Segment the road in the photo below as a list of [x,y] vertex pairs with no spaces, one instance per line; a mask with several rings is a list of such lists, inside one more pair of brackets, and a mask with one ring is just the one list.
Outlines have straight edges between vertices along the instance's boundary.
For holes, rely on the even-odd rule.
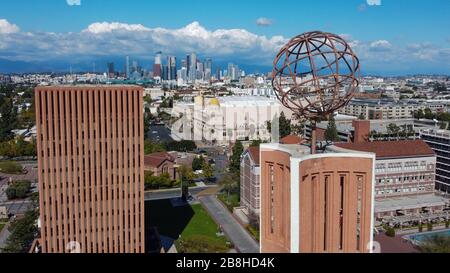
[[147,137],[151,140],[155,142],[159,142],[172,141],[171,133],[169,129],[163,125],[151,125],[149,129],[148,135]]
[[209,213],[216,221],[221,227],[224,232],[233,243],[236,249],[237,249],[242,253],[259,253],[259,245],[250,235],[244,228],[220,202],[215,196],[211,195],[199,197],[200,202],[205,206]]
[[[181,189],[179,188],[177,189],[166,190],[156,191],[151,191],[145,192],[144,199],[145,197],[145,201],[159,200],[164,199],[169,199],[176,198],[181,196]],[[196,188],[190,188],[189,191],[190,195],[196,195],[202,191],[208,188],[209,187],[200,187]]]

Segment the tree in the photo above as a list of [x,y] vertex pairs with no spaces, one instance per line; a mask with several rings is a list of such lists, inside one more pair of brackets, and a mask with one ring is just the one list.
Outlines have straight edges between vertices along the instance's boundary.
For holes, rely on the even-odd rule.
[[239,192],[239,176],[233,173],[225,173],[221,178],[219,182],[219,185],[221,185],[223,189],[227,194],[227,200],[229,203],[229,198],[231,193],[235,192]]
[[212,179],[214,177],[214,173],[213,168],[210,163],[204,162],[202,166],[203,176],[208,180]]
[[283,138],[291,134],[291,121],[285,117],[284,111],[280,113],[279,124],[279,130],[280,138]]
[[165,173],[159,176],[154,176],[154,173],[150,171],[145,171],[144,173],[144,177],[145,189],[150,189],[171,188],[174,184],[170,177],[168,173]]
[[154,117],[153,116],[150,112],[145,112],[144,117],[144,132],[145,136],[147,136],[149,132],[151,124],[152,121]]
[[31,182],[27,180],[22,180],[24,181],[17,181],[12,184],[7,188],[6,193],[9,200],[17,199],[21,199],[25,198],[28,194],[31,188]]
[[433,236],[425,236],[425,240],[419,245],[419,248],[422,253],[450,253],[450,237],[444,236],[440,236],[437,235]]
[[339,141],[338,131],[337,130],[334,117],[331,116],[328,122],[327,128],[325,131],[325,139],[330,142]]
[[11,140],[14,136],[12,130],[16,129],[18,123],[17,112],[17,108],[13,104],[13,99],[10,97],[2,97],[0,100],[0,141],[6,141]]
[[164,147],[160,144],[152,142],[151,140],[145,140],[144,143],[144,154],[146,155],[158,152],[162,152],[165,151]]
[[230,171],[237,173],[241,172],[240,171],[240,162],[241,156],[244,150],[243,146],[241,141],[238,140],[233,147],[232,151],[232,155],[230,161]]
[[422,109],[417,110],[414,114],[414,118],[419,119],[423,119],[425,117],[424,113]]
[[185,165],[181,165],[181,166],[182,167],[178,168],[178,172],[180,179],[184,182],[190,183],[195,179],[195,175],[192,168],[189,167]]
[[430,108],[426,108],[424,112],[424,117],[427,119],[432,119],[434,118],[434,114],[432,112]]
[[364,114],[362,113],[358,116],[358,120],[365,120],[366,118]]
[[291,124],[291,134],[298,135],[303,135],[304,129],[304,124],[300,123],[301,124]]
[[387,132],[390,138],[392,136],[397,138],[398,140],[400,133],[400,127],[398,126],[394,123],[391,123],[387,125]]
[[390,237],[395,237],[395,229],[391,227],[388,227],[386,230],[385,234]]
[[165,149],[168,151],[174,151],[183,152],[194,151],[197,147],[197,146],[194,141],[188,140],[184,140],[180,141],[171,141],[164,144]]
[[19,218],[12,223],[9,228],[10,234],[6,242],[5,246],[2,250],[3,253],[27,253],[29,250],[33,241],[37,235],[38,229],[36,224],[36,220],[38,219],[39,215],[38,211],[33,210],[26,212],[24,218]]
[[271,121],[266,121],[266,126],[269,133],[273,133],[271,132],[272,126]]
[[201,157],[195,157],[192,162],[192,167],[193,171],[197,171],[202,169],[202,167],[205,162],[205,160],[203,156],[199,156]]
[[267,142],[260,140],[262,139],[256,139],[258,140],[253,140],[251,144],[250,143],[250,147],[258,147],[261,145],[259,144],[265,143]]

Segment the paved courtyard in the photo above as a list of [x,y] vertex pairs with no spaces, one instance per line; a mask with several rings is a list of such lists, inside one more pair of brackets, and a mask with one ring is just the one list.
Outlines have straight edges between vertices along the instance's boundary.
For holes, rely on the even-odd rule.
[[380,243],[381,249],[381,253],[416,253],[420,251],[414,247],[411,243],[407,241],[402,238],[403,235],[398,235],[394,237],[389,237],[384,234],[385,233],[379,233],[381,234],[376,235],[374,239],[376,241]]
[[32,208],[32,202],[26,199],[20,200],[15,200],[9,201],[6,194],[6,190],[8,187],[8,183],[10,180],[15,181],[24,180],[28,180],[32,182],[31,187],[32,185],[32,190],[37,189],[37,169],[30,165],[24,165],[25,169],[27,170],[27,174],[17,175],[12,175],[8,174],[0,173],[0,206],[6,206],[9,213],[14,214],[21,214],[27,211]]

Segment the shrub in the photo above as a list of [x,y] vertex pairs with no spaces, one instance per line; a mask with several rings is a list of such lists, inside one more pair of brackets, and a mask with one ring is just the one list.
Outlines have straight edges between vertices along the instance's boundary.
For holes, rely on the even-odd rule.
[[395,237],[395,229],[391,227],[389,227],[386,229],[386,233],[385,234],[390,237]]
[[419,224],[418,227],[418,231],[421,232],[423,231],[423,227],[422,224]]
[[450,221],[446,221],[445,223],[445,227],[448,228],[449,228],[450,224]]
[[24,181],[19,181],[15,182],[9,186],[6,190],[6,193],[9,200],[17,199],[17,198],[21,199],[26,197],[30,190],[31,186],[31,182],[27,180],[22,180]]
[[427,226],[427,231],[432,231],[433,229],[433,224],[432,223],[428,223]]

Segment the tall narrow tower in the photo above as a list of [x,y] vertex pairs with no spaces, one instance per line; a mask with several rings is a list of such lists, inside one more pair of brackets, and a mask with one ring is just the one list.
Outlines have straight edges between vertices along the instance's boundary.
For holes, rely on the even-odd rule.
[[41,244],[43,253],[59,253],[70,252],[73,247],[78,248],[83,253],[144,253],[144,197],[143,140],[143,89],[135,86],[56,86],[54,87],[37,87],[35,91],[37,138],[41,232]]

